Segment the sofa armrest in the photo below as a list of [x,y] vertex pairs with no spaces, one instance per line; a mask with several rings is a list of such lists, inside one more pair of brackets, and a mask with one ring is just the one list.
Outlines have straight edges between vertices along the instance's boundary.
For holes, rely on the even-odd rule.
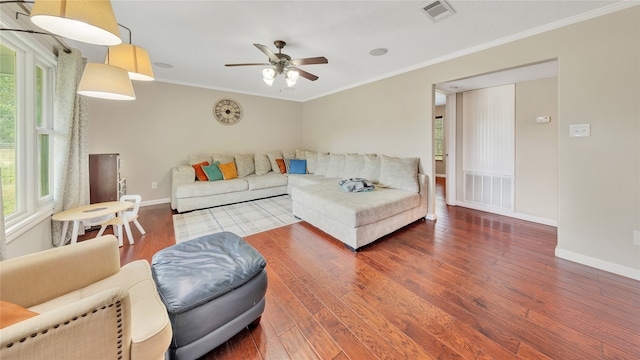
[[0,264],[0,299],[17,304],[26,308],[39,304],[89,285],[117,273],[120,269],[120,261],[118,241],[113,235],[108,235],[89,240],[74,244],[47,250],[3,261]]
[[12,325],[0,330],[0,358],[7,359],[129,359],[131,343],[131,308],[129,294],[122,288],[112,288],[91,296]]
[[171,206],[174,211],[177,207],[175,193],[176,187],[181,184],[190,184],[195,182],[196,175],[193,166],[181,165],[176,167],[172,168],[171,173]]
[[428,182],[428,176],[424,174],[420,173],[418,175],[418,179],[420,198],[420,205],[419,205],[422,209],[425,215],[425,217],[428,211],[428,193],[429,195],[428,187],[429,183]]

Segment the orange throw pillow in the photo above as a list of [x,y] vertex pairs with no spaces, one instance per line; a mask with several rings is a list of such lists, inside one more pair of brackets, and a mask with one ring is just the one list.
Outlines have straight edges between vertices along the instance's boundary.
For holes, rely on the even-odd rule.
[[276,162],[279,168],[281,173],[283,174],[287,173],[285,161],[284,159],[276,159]]
[[0,300],[0,329],[4,328],[19,322],[30,318],[38,315],[39,314],[22,307],[12,303]]
[[224,180],[228,180],[236,178],[238,178],[236,167],[234,162],[233,161],[228,163],[223,164],[219,164],[218,167],[219,168],[223,175]]
[[202,168],[202,166],[208,166],[210,162],[206,161],[205,161],[200,163],[192,165],[195,171],[197,179],[200,181],[208,181],[208,177],[207,176]]

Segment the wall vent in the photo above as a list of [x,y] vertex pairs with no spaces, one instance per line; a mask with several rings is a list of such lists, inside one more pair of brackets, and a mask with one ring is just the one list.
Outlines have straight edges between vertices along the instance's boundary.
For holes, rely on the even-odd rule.
[[510,176],[497,175],[469,172],[464,172],[464,201],[514,211],[514,177]]
[[447,2],[443,0],[438,0],[430,2],[422,7],[423,12],[433,21],[436,22],[441,20],[454,14],[455,12],[451,6]]

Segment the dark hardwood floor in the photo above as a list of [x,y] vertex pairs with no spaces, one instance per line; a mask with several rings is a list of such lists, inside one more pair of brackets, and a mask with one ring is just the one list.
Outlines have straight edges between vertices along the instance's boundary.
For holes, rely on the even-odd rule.
[[[554,257],[556,228],[444,204],[444,183],[438,179],[438,221],[419,221],[400,230],[355,253],[345,248],[341,243],[304,222],[246,237],[266,258],[269,281],[266,308],[259,326],[243,331],[201,359],[545,359],[640,359],[640,282]],[[156,251],[175,243],[170,206],[165,204],[141,208],[140,220],[147,232],[143,237],[132,227],[137,243],[121,247],[122,264],[139,259],[149,260]],[[84,238],[96,236],[94,231]]]

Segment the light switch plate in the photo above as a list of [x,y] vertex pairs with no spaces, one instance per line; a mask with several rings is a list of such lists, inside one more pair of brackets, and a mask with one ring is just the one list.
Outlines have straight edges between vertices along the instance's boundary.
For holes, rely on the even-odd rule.
[[570,125],[570,132],[569,136],[572,137],[589,137],[590,135],[590,124],[572,124],[574,125]]

